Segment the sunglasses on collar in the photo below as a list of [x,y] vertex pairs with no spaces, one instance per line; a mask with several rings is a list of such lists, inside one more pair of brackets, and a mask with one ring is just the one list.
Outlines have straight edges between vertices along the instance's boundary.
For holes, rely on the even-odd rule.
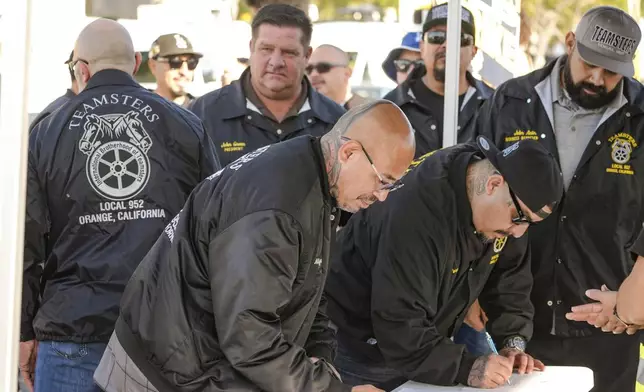
[[[437,45],[441,45],[446,42],[447,36],[447,32],[443,31],[429,31],[424,34],[424,39],[427,43]],[[461,39],[460,46],[464,47],[472,45],[474,42],[474,38],[471,34],[461,33]]]

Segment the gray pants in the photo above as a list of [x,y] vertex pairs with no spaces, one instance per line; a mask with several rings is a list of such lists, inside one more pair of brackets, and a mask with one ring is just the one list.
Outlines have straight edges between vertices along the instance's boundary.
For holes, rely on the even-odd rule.
[[94,381],[100,388],[107,392],[158,392],[156,388],[151,384],[129,357],[118,340],[115,333],[113,333],[99,365],[94,374]]

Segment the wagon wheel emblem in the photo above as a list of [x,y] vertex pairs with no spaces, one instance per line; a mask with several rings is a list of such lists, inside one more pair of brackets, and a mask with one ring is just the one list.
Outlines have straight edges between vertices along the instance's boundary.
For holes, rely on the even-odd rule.
[[625,148],[621,147],[620,148],[616,148],[613,152],[613,158],[616,163],[624,163],[628,162],[630,158],[630,154]]
[[113,200],[124,200],[132,197],[141,191],[149,179],[149,162],[147,157],[138,147],[126,142],[113,141],[106,143],[95,150],[87,162],[90,181],[94,189],[103,196]]

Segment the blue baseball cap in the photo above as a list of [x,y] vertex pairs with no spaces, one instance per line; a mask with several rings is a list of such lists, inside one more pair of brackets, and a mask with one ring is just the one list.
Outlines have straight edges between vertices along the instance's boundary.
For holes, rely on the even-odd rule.
[[403,38],[400,46],[392,50],[388,55],[382,64],[382,68],[385,73],[392,81],[396,82],[396,69],[394,65],[394,60],[398,59],[400,55],[403,50],[407,50],[415,52],[420,52],[420,43],[422,36],[422,32],[408,32]]

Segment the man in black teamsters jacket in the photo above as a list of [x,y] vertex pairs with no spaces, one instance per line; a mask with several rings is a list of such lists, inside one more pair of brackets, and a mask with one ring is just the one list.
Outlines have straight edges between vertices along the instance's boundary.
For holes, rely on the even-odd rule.
[[[522,236],[530,225],[546,218],[559,201],[563,191],[561,175],[554,157],[534,141],[520,142],[501,152],[481,137],[478,146],[470,143],[440,150],[413,163],[413,167],[402,180],[404,186],[389,196],[388,200],[353,216],[346,227],[340,231],[327,284],[328,315],[338,328],[338,353],[335,364],[346,383],[352,384],[368,382],[383,388],[391,388],[408,379],[432,384],[449,385],[459,383],[486,388],[503,385],[511,375],[513,364],[521,373],[543,365],[521,351],[531,336],[533,308],[528,297],[532,283],[527,239]],[[488,330],[501,350],[499,355],[475,356],[449,339],[461,324],[468,308],[477,297],[489,315]]]
[[261,8],[254,18],[252,24],[252,38],[250,46],[250,65],[240,78],[229,85],[200,97],[191,105],[191,109],[203,122],[206,130],[214,141],[222,165],[226,165],[245,154],[263,146],[307,134],[319,137],[329,131],[344,111],[342,107],[316,91],[304,75],[311,52],[310,44],[312,31],[311,21],[302,10],[287,4],[270,4]]
[[[416,132],[416,141],[417,145],[416,158],[442,147],[444,104],[447,20],[448,3],[435,6],[429,10],[423,26],[420,47],[424,66],[420,66],[413,70],[406,81],[389,93],[384,98],[396,103],[405,112]],[[468,9],[462,6],[462,30],[460,54],[459,85],[459,116],[457,130],[457,141],[461,143],[473,140],[476,135],[474,127],[476,115],[479,109],[494,91],[481,81],[475,79],[467,69],[476,53],[477,49],[474,43],[475,35],[474,17]]]
[[176,215],[195,186],[219,168],[213,146],[196,116],[139,85],[132,76],[141,63],[140,53],[135,54],[129,33],[116,22],[100,19],[86,26],[77,39],[72,65],[81,92],[37,125],[30,136],[28,166],[20,356],[21,371],[28,384],[32,386],[34,369],[29,364],[36,354],[36,341],[39,342],[35,367],[35,386],[38,391],[95,391],[93,373],[114,328],[122,292],[133,271],[170,220]]
[[594,371],[596,392],[621,392],[633,390],[638,364],[638,336],[604,334],[586,323],[567,320],[565,315],[574,306],[590,302],[584,293],[589,289],[599,289],[603,284],[615,291],[632,270],[635,256],[629,249],[635,245],[644,220],[644,191],[642,185],[644,167],[641,146],[644,142],[644,87],[633,78],[633,56],[642,36],[637,22],[623,11],[612,7],[597,7],[585,14],[574,33],[570,31],[565,39],[567,54],[539,70],[501,85],[494,96],[480,111],[480,130],[501,148],[526,137],[538,140],[557,157],[562,169],[566,190],[561,207],[553,218],[530,231],[534,283],[532,301],[535,307],[535,333],[527,351],[543,359],[545,364],[589,367]]
[[[246,391],[287,392],[348,391],[352,389],[336,378],[330,365],[335,347],[334,333],[326,315],[323,288],[327,273],[330,243],[337,225],[338,207],[354,212],[386,197],[389,190],[411,162],[415,148],[412,129],[402,111],[389,101],[379,101],[353,109],[341,118],[333,130],[321,139],[305,136],[261,148],[244,156],[211,177],[195,190],[179,215],[175,218],[138,268],[125,292],[116,329],[95,376],[97,383],[108,392],[159,391]],[[353,391],[376,391],[373,387],[363,386]]]

